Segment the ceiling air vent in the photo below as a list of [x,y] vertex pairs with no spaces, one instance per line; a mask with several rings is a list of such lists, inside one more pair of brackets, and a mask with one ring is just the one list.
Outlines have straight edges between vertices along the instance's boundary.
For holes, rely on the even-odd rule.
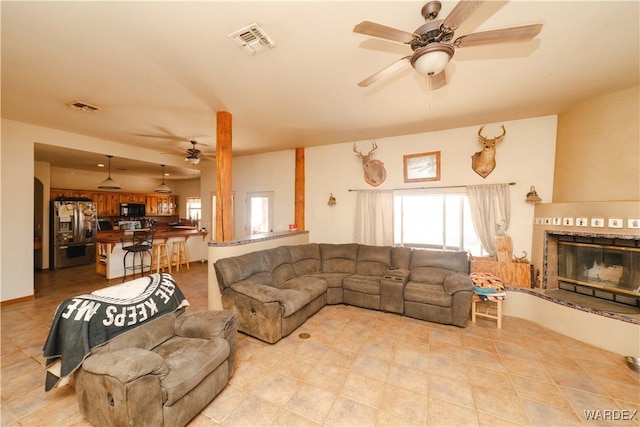
[[233,33],[228,35],[228,37],[235,41],[247,54],[252,55],[271,49],[277,45],[258,25],[254,23]]
[[100,110],[100,108],[83,102],[77,101],[73,101],[66,104],[67,106],[83,111],[93,112],[94,111]]

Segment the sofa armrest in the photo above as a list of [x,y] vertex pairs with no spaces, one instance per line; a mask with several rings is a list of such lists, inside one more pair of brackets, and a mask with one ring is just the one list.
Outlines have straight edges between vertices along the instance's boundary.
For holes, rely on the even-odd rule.
[[234,291],[263,303],[276,302],[281,299],[279,289],[271,286],[251,283],[239,283],[231,286],[231,289]]
[[175,334],[183,337],[209,339],[216,337],[222,338],[226,338],[229,332],[235,333],[237,329],[236,316],[235,311],[227,310],[216,311],[213,310],[209,311],[202,311],[186,312],[182,315],[176,318],[175,325]]
[[82,365],[82,369],[90,373],[101,375],[107,375],[115,378],[122,383],[127,383],[146,375],[153,375],[157,376],[162,380],[168,375],[169,369],[164,360],[160,355],[152,351],[140,348],[128,348],[124,349],[105,351],[92,355],[85,359]]
[[468,275],[461,273],[453,272],[446,276],[443,282],[443,286],[446,293],[452,295],[460,291],[464,291],[473,292],[473,283]]

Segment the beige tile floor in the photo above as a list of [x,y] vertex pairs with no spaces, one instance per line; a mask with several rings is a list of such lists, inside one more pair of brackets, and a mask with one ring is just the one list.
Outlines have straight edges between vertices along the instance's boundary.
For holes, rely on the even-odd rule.
[[[337,426],[424,426],[525,425],[548,426],[583,425],[640,425],[640,376],[625,365],[623,357],[593,347],[518,318],[505,317],[502,330],[497,330],[493,321],[481,320],[464,328],[439,325],[395,315],[347,306],[340,305],[325,307],[290,336],[271,346],[240,333],[236,372],[223,392],[191,422],[189,426],[312,426],[316,425]],[[89,423],[80,415],[74,392],[70,387],[45,393],[42,349],[55,309],[60,300],[112,284],[96,276],[92,268],[83,267],[66,270],[36,273],[36,300],[2,306],[1,363],[1,426],[85,426]],[[206,265],[198,263],[173,275],[194,309],[205,309],[207,304]],[[604,420],[586,420],[585,411],[596,411]],[[311,334],[309,339],[298,338],[302,331]]]

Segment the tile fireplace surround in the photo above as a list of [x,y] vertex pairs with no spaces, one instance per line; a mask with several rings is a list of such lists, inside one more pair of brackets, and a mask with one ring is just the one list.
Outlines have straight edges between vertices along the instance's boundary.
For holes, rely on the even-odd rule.
[[[535,321],[555,331],[567,334],[594,345],[621,354],[637,355],[640,350],[640,315],[619,315],[592,309],[558,300],[546,294],[546,290],[558,289],[558,278],[557,245],[558,237],[568,240],[576,239],[580,241],[585,240],[587,235],[598,241],[600,237],[605,242],[617,241],[637,247],[637,242],[640,238],[640,229],[631,227],[634,219],[640,219],[640,204],[636,201],[622,202],[552,203],[536,205],[534,215],[532,250],[532,263],[536,271],[537,281],[535,289],[512,290],[509,294],[511,304],[505,304],[505,313]],[[633,294],[621,297],[625,302],[633,304]]]

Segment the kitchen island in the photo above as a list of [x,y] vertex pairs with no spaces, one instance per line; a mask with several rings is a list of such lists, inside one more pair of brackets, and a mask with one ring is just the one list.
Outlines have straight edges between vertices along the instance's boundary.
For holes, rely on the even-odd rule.
[[[122,241],[128,242],[132,240],[132,232],[122,231],[104,231],[98,233],[96,239],[96,272],[101,275],[106,276],[106,279],[112,279],[125,276],[123,262],[125,252],[122,248]],[[189,238],[200,236],[204,241],[209,232],[199,230],[193,227],[185,227],[179,226],[177,227],[159,228],[154,235],[154,241],[160,241],[162,240],[170,245],[171,241],[179,239],[187,239],[187,247],[189,247]],[[146,272],[150,271],[150,267],[145,268]],[[151,264],[145,260],[145,265]]]

